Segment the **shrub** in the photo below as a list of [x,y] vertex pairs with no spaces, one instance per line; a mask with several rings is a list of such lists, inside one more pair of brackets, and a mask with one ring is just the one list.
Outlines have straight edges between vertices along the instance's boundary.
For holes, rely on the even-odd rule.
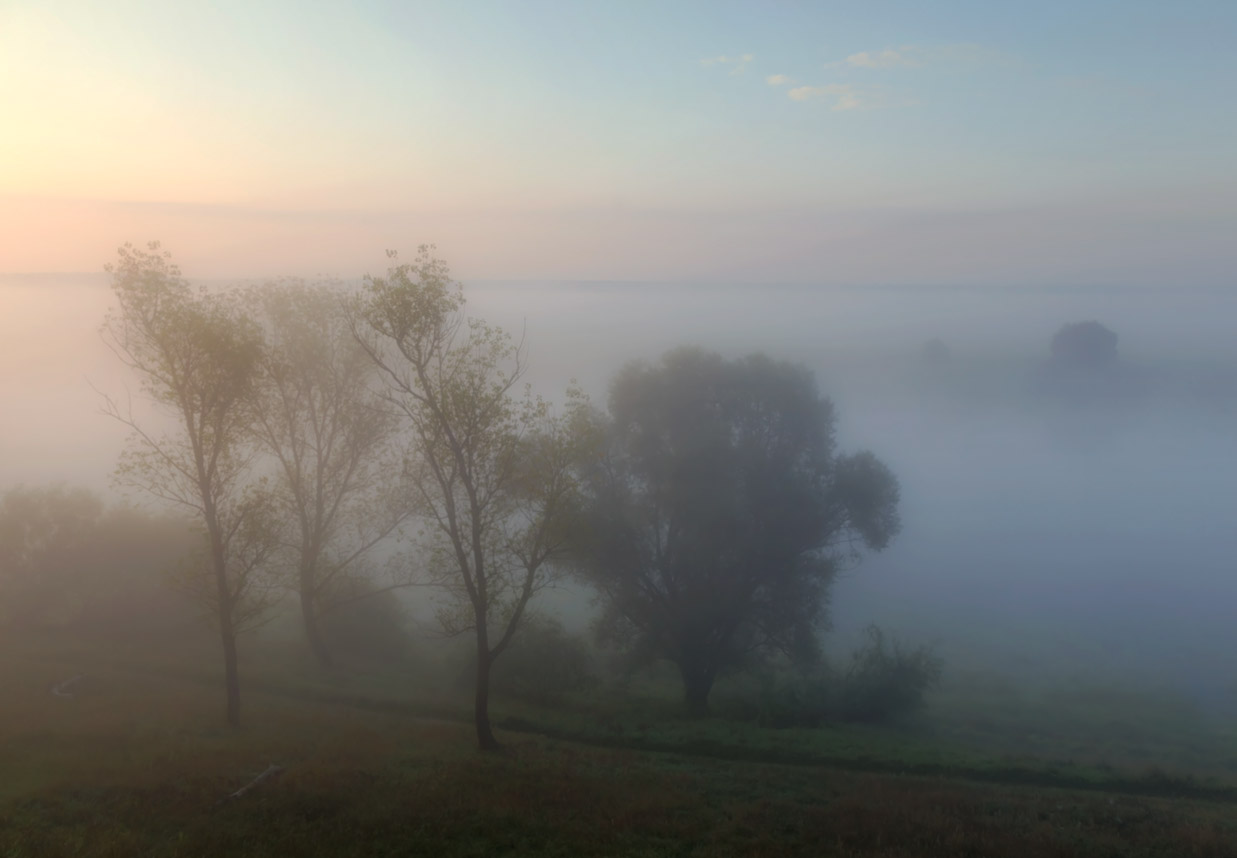
[[816,727],[831,719],[836,703],[836,695],[828,675],[818,670],[809,673],[791,672],[767,677],[762,684],[756,720],[759,726],[773,728]]
[[350,583],[346,599],[325,612],[319,620],[323,637],[329,650],[336,655],[373,662],[401,662],[407,659],[411,650],[411,639],[406,626],[406,616],[397,596],[391,591],[370,591],[369,585],[359,581]]
[[51,486],[40,488],[17,487],[0,496],[0,625],[25,632],[53,631],[58,635],[72,635],[129,642],[183,637],[185,625],[193,625],[197,608],[169,585],[168,569],[175,568],[200,545],[200,538],[184,522],[123,507],[106,508],[101,498],[84,489]]
[[824,667],[797,668],[787,663],[769,662],[752,668],[722,682],[714,693],[712,710],[720,717],[755,723],[759,726],[769,728],[816,727],[832,718],[836,694],[829,674]]
[[529,617],[519,628],[508,647],[494,663],[492,686],[497,693],[542,702],[552,702],[564,694],[585,689],[595,682],[593,655],[583,638],[567,633],[559,621],[547,618]]
[[895,639],[888,640],[878,626],[872,625],[865,632],[866,642],[853,653],[852,659],[842,679],[839,698],[839,715],[843,720],[872,723],[887,721],[913,712],[923,707],[925,694],[940,682],[943,663],[930,646],[908,649]]

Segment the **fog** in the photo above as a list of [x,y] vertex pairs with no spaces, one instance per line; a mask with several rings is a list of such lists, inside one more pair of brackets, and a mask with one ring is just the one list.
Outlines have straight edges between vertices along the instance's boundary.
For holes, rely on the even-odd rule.
[[[903,531],[890,548],[847,571],[833,589],[830,649],[845,649],[863,626],[874,621],[916,639],[936,642],[951,671],[990,670],[1025,679],[1096,679],[1176,687],[1203,701],[1223,700],[1237,685],[1237,636],[1232,625],[1237,549],[1237,344],[1230,334],[1237,298],[1220,291],[1180,289],[813,288],[806,285],[498,282],[464,283],[471,312],[524,337],[534,389],[553,398],[574,378],[601,403],[609,380],[627,360],[656,358],[670,347],[691,343],[734,356],[756,351],[807,364],[838,408],[838,439],[842,450],[871,449],[901,480]],[[0,424],[0,488],[61,482],[105,491],[126,433],[100,413],[100,390],[122,396],[136,385],[96,335],[110,299],[105,276],[44,276],[0,278],[0,383],[6,399]],[[1136,383],[1118,396],[1069,397],[1043,382],[1051,337],[1065,323],[1095,318],[1119,335],[1119,360]],[[562,610],[587,611],[587,598],[559,591],[546,602]],[[932,338],[948,346],[948,360],[925,361],[922,346]]]

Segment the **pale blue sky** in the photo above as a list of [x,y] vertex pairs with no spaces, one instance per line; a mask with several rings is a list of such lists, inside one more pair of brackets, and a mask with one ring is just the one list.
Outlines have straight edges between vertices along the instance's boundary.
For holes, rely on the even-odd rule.
[[353,272],[379,258],[384,247],[434,241],[465,277],[771,279],[822,282],[1159,283],[1170,277],[1215,286],[1231,278],[1237,222],[1235,3],[1064,2],[674,3],[318,3],[7,2],[0,7],[0,227],[16,240],[0,248],[0,271],[95,269],[119,241],[162,237],[190,268],[212,274]]

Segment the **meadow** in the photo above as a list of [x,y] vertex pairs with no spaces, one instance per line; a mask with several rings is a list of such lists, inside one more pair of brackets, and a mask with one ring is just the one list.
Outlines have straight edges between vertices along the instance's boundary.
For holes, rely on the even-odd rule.
[[[897,726],[828,725],[817,729],[769,729],[742,715],[738,682],[719,688],[712,719],[686,720],[656,674],[617,690],[602,686],[547,703],[500,699],[493,708],[502,752],[478,753],[465,700],[442,675],[417,666],[317,671],[293,645],[253,647],[245,665],[244,725],[236,731],[223,727],[222,697],[207,641],[173,648],[28,638],[5,641],[0,672],[5,701],[0,717],[0,856],[452,855],[1231,856],[1237,846],[1237,779],[1224,777],[1236,758],[1232,735],[1163,704],[1159,710],[1111,694],[1082,703],[1057,699],[1005,699],[979,680],[943,687],[924,716]],[[229,799],[273,764],[283,771]],[[1037,741],[1021,734],[1034,721]]]

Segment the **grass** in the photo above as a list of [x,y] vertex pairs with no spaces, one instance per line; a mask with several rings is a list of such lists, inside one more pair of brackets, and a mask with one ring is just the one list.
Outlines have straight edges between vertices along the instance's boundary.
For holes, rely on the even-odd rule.
[[[479,755],[458,699],[413,699],[386,674],[326,676],[249,664],[242,730],[222,729],[222,697],[211,669],[191,670],[171,655],[82,651],[63,647],[5,651],[0,658],[0,856],[425,855],[942,856],[1231,856],[1237,853],[1237,808],[1221,793],[1184,799],[1107,792],[1119,779],[1064,781],[1083,790],[1035,784],[1001,771],[1002,761],[888,730],[835,728],[812,731],[773,731],[720,721],[693,723],[636,707],[609,720],[582,707],[568,713],[503,702],[496,710],[504,753]],[[233,803],[219,801],[274,762],[287,770]],[[48,689],[68,676],[88,672],[72,699],[53,697]]]

